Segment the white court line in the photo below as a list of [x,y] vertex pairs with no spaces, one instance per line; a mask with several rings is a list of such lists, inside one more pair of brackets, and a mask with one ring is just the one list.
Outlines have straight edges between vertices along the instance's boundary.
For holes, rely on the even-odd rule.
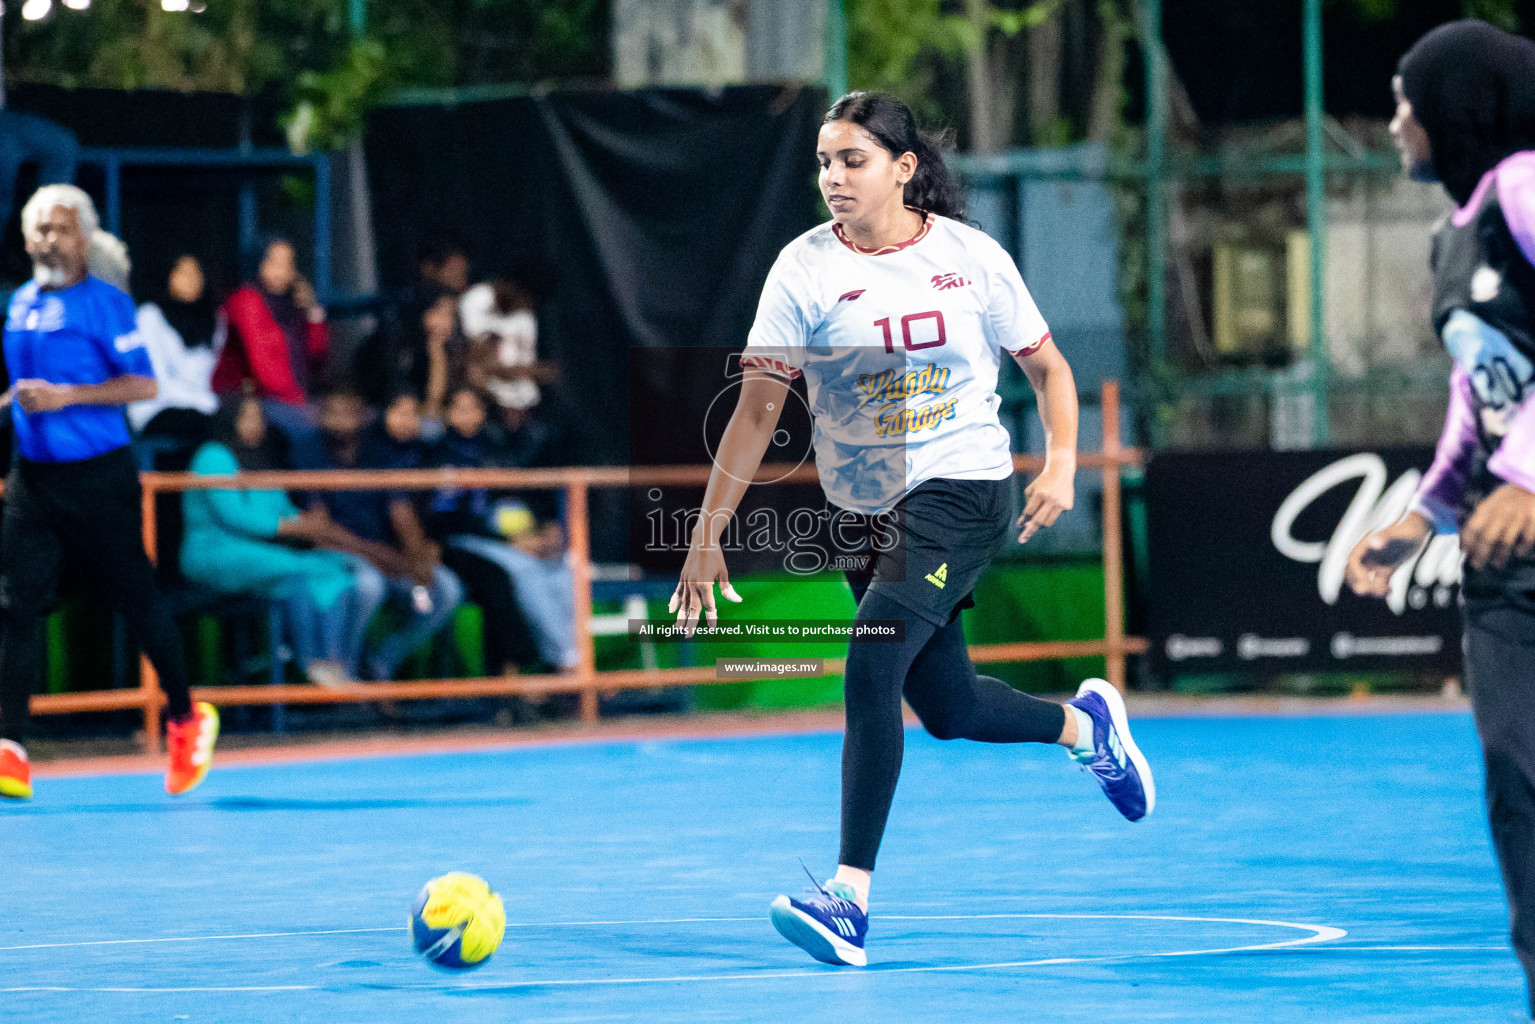
[[[365,928],[220,935],[108,940],[23,945],[0,947],[0,952],[28,950],[142,944],[223,941],[259,938],[278,938],[392,932],[403,931],[403,926]],[[727,923],[762,920],[758,917],[701,917],[666,919],[609,921],[531,922],[526,923],[508,922],[506,928],[546,928],[703,923]]]
[[[945,921],[1031,919],[1056,920],[1148,920],[1205,923],[1225,923],[1297,928],[1313,928],[1320,927],[1264,920],[1152,915],[1123,915],[998,913],[973,915],[902,915],[878,914],[879,920],[898,921]],[[24,945],[0,947],[0,952],[43,949],[122,945],[239,940],[258,938],[278,938],[392,932],[401,930],[399,926],[367,928],[132,939],[105,940]],[[746,917],[695,917],[655,919],[533,922],[507,922],[506,928],[536,929],[611,926],[647,926],[672,924],[753,922],[763,920],[760,916]],[[1327,941],[1338,936],[1329,937],[1310,941]]]
[[[881,915],[881,920],[940,921],[1026,919],[1057,920],[1134,920],[1234,924],[1285,928],[1309,932],[1306,936],[1277,942],[1228,947],[1087,957],[1067,957],[954,965],[867,969],[863,974],[946,973],[1056,965],[1119,962],[1131,960],[1194,956],[1300,947],[1340,939],[1348,933],[1337,927],[1256,919],[1151,915],[1063,914],[992,914],[984,915]],[[849,977],[849,973],[822,969],[749,973],[622,978],[554,979],[445,985],[368,985],[359,987],[387,990],[482,990],[750,981],[811,977]],[[0,993],[117,993],[146,994],[323,991],[323,985],[285,985],[281,986],[74,987],[64,986],[28,986],[0,987]],[[594,922],[512,923],[508,927],[574,927],[760,921],[759,917],[741,918],[695,918]],[[109,940],[113,944],[257,938],[398,931],[398,927],[137,940]],[[5,950],[108,944],[99,942],[0,948]]]
[[1503,951],[1513,952],[1510,945],[1349,945],[1346,944],[1305,950],[1309,952],[1344,951]]
[[45,949],[193,942],[223,941],[260,938],[277,938],[347,934],[355,934],[402,930],[398,928],[361,928],[295,932],[253,933],[229,935],[195,936],[140,939],[101,940],[76,942],[36,944],[0,947],[0,952]]
[[142,994],[146,993],[163,994],[186,993],[256,993],[318,990],[320,986],[306,985],[284,986],[200,987],[133,988],[123,987],[77,988],[54,986],[15,987],[0,989],[0,993],[9,994],[42,993],[123,993]]

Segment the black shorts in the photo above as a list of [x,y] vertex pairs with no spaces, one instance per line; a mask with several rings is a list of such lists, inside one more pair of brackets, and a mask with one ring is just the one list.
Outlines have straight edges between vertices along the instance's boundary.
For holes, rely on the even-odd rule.
[[941,628],[954,620],[962,609],[975,606],[971,592],[1012,527],[1011,480],[961,480],[940,478],[921,483],[885,516],[870,516],[839,510],[838,517],[850,517],[853,525],[843,531],[844,538],[860,532],[869,558],[863,567],[845,571],[856,601],[869,589],[880,593]]

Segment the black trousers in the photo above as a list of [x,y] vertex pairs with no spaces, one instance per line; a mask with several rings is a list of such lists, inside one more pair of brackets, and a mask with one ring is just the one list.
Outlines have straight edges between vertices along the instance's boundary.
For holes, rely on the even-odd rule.
[[483,610],[483,649],[486,673],[498,676],[508,665],[529,666],[539,662],[537,646],[517,601],[512,581],[506,570],[495,562],[465,550],[444,544],[441,561],[463,581],[469,599]]
[[17,458],[7,479],[3,512],[0,516],[0,738],[21,742],[25,737],[30,697],[41,677],[43,619],[54,602],[65,550],[88,569],[100,590],[122,615],[160,677],[172,718],[191,713],[188,675],[179,631],[160,595],[153,568],[143,548],[141,491],[137,468],[127,448],[93,458],[71,463],[36,463]]
[[1465,674],[1483,750],[1486,772],[1485,797],[1492,838],[1501,868],[1510,911],[1512,945],[1529,979],[1535,987],[1535,609],[1504,602],[1475,603],[1467,607],[1464,622]]

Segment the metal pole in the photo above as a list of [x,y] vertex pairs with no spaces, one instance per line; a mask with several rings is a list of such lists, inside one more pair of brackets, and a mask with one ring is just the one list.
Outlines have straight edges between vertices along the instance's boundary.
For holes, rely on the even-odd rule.
[[592,603],[590,551],[589,488],[584,480],[573,480],[566,487],[566,522],[568,537],[568,550],[575,604],[575,642],[578,653],[577,681],[579,685],[581,721],[589,724],[598,721],[600,709],[594,645],[590,630],[591,607]]
[[322,303],[332,297],[332,196],[333,186],[331,157],[327,154],[317,154],[313,160],[316,197],[314,236],[315,254],[315,289]]
[[[250,167],[243,167],[240,172],[240,187],[238,195],[238,245],[242,259],[254,250],[260,233],[258,199]],[[249,155],[253,149],[250,104],[248,98],[242,98],[240,107],[239,140],[239,153]]]
[[366,0],[350,0],[349,9],[349,15],[350,31],[354,41],[364,38],[367,33],[367,27]]
[[825,41],[824,82],[830,100],[834,101],[848,91],[848,49],[846,16],[844,0],[827,0]]
[[107,230],[121,237],[121,184],[122,162],[118,155],[111,155],[104,161],[106,222]]
[[[160,750],[160,730],[164,698],[157,671],[146,656],[141,653],[140,664],[140,693],[144,733],[143,745],[146,753],[157,754]],[[141,488],[141,530],[145,552],[152,564],[158,563],[157,508],[157,491],[152,484],[143,484]]]
[[1166,320],[1167,202],[1165,181],[1167,97],[1166,54],[1162,44],[1162,0],[1145,0],[1143,39],[1147,100],[1146,128],[1147,138],[1147,230],[1148,264],[1147,300],[1149,370],[1155,374],[1166,362]]
[[1120,444],[1120,398],[1118,381],[1107,380],[1102,383],[1100,406],[1102,433],[1102,451],[1106,458],[1102,471],[1103,495],[1102,513],[1106,663],[1107,680],[1122,692],[1127,687],[1124,617],[1121,466],[1119,460],[1122,450]]
[[1307,190],[1307,218],[1310,253],[1309,261],[1311,386],[1313,399],[1314,443],[1325,447],[1329,439],[1327,390],[1328,358],[1326,349],[1324,303],[1326,213],[1325,205],[1322,36],[1322,0],[1304,0],[1305,111],[1307,142],[1306,182]]

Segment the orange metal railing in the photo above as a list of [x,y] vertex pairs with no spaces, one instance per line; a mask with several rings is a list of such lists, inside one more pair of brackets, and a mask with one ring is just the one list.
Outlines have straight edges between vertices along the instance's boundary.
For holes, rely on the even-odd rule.
[[[579,467],[548,469],[452,469],[391,471],[255,472],[223,477],[151,472],[142,474],[144,544],[152,560],[158,556],[155,509],[157,495],[199,489],[364,490],[463,488],[564,490],[569,551],[574,587],[579,663],[574,673],[368,683],[336,688],[301,685],[236,685],[194,689],[194,698],[223,706],[355,702],[578,693],[582,720],[597,720],[599,693],[624,689],[717,683],[713,666],[650,670],[639,669],[596,671],[591,630],[591,576],[588,496],[591,489],[706,485],[709,466],[665,466],[661,467]],[[971,646],[970,655],[977,663],[1035,661],[1096,656],[1106,657],[1108,681],[1124,689],[1126,656],[1147,651],[1146,639],[1124,635],[1121,471],[1142,462],[1139,450],[1120,446],[1120,401],[1117,383],[1107,382],[1102,389],[1103,450],[1078,455],[1079,469],[1099,469],[1103,483],[1103,545],[1105,633],[1103,640],[1009,643]],[[141,659],[139,687],[33,696],[34,715],[139,709],[142,713],[145,748],[158,750],[163,696],[156,674],[146,659]],[[814,483],[818,478],[813,464],[786,471],[784,466],[765,465],[758,471],[759,482]],[[1015,471],[1038,472],[1044,460],[1027,455],[1014,457]],[[828,673],[841,673],[841,659],[825,662]]]

